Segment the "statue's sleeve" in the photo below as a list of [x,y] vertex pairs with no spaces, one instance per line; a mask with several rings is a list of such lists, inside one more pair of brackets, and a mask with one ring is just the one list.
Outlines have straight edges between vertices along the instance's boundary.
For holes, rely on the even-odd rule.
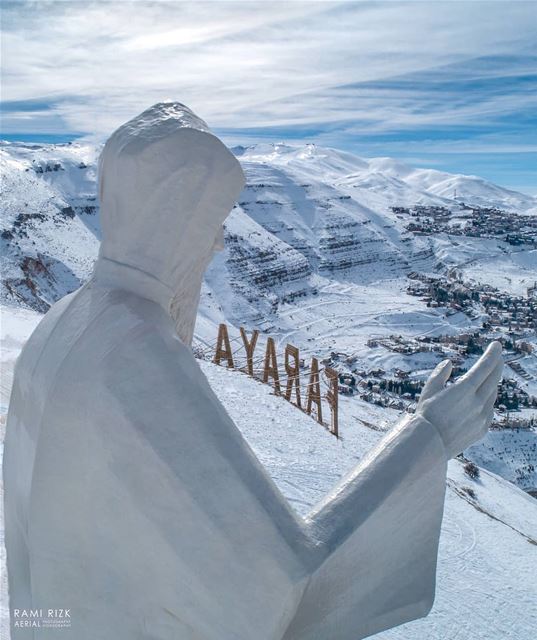
[[422,417],[416,416],[394,428],[365,460],[330,493],[307,519],[313,537],[321,542],[324,557],[311,577],[295,616],[285,636],[286,640],[312,640],[316,638],[331,638],[335,640],[356,640],[428,614],[434,599],[437,554],[444,500],[447,457],[440,437],[435,427]]

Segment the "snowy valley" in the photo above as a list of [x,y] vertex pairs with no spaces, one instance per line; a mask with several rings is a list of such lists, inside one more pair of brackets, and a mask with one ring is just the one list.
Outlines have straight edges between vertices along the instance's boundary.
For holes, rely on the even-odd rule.
[[[385,639],[508,638],[530,640],[537,617],[537,502],[528,494],[537,491],[537,199],[472,177],[412,168],[389,158],[364,159],[344,152],[307,145],[264,144],[233,149],[247,173],[247,185],[225,225],[225,250],[214,258],[205,277],[194,345],[204,373],[261,461],[296,510],[303,514],[388,431],[404,411],[412,411],[422,385],[431,369],[445,357],[451,357],[460,373],[473,363],[488,340],[504,341],[506,364],[495,421],[487,437],[450,464],[439,564],[438,595],[430,617],[380,635]],[[2,165],[2,365],[1,412],[6,415],[13,364],[23,343],[48,306],[89,279],[100,238],[97,196],[97,148],[81,143],[46,146],[5,142],[0,149]],[[233,341],[239,340],[239,327],[261,330],[259,354],[268,335],[275,339],[280,354],[287,342],[299,347],[303,359],[315,356],[341,373],[340,440],[257,381],[211,363],[219,323],[227,322]],[[477,477],[468,474],[468,460],[480,466]]]
[[[537,199],[499,187],[478,178],[412,168],[390,158],[364,159],[345,152],[308,145],[265,144],[233,149],[247,173],[247,184],[225,225],[225,251],[216,255],[206,274],[194,343],[200,355],[212,353],[219,323],[227,322],[234,340],[239,340],[238,326],[274,337],[280,352],[288,341],[300,348],[302,358],[318,357],[355,383],[342,389],[374,404],[400,411],[411,408],[428,373],[443,357],[453,358],[460,372],[468,368],[488,341],[500,338],[506,347],[505,383],[502,388],[503,412],[498,412],[489,439],[468,452],[473,459],[529,491],[537,489],[535,430],[526,428],[536,419],[537,369],[535,326],[537,319]],[[2,158],[2,298],[5,304],[45,312],[53,302],[88,280],[98,250],[100,233],[97,194],[97,148],[80,143],[45,146],[5,142],[0,150]]]

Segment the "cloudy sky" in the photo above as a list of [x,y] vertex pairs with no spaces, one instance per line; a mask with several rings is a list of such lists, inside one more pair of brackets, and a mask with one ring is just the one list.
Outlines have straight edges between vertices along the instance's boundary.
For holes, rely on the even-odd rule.
[[82,137],[102,139],[118,125],[157,101],[176,99],[191,107],[229,144],[288,140],[342,148],[364,156],[394,156],[416,165],[481,175],[501,184],[537,194],[537,1],[398,1],[370,2],[294,1],[188,2],[180,0],[75,0],[3,1],[2,6],[2,138],[61,141]]

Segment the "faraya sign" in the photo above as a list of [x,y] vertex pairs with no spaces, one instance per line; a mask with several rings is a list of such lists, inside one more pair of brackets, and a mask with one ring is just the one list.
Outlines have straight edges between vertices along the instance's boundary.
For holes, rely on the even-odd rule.
[[[244,328],[240,326],[240,333],[246,358],[246,366],[242,370],[252,377],[259,379],[264,383],[272,384],[276,395],[280,395],[295,406],[315,418],[318,423],[328,428],[338,438],[338,374],[334,369],[327,367],[320,369],[318,359],[312,356],[309,372],[309,380],[304,393],[301,384],[300,374],[301,362],[298,348],[290,344],[286,345],[284,355],[284,375],[281,381],[274,339],[270,336],[267,339],[260,379],[256,374],[254,355],[259,335],[259,331],[255,329],[249,339]],[[234,356],[236,352],[232,351],[227,325],[222,323],[219,327],[215,353],[212,361],[220,366],[224,361],[229,369],[236,369]],[[331,416],[330,425],[325,424],[323,420],[323,398],[327,402]],[[328,387],[326,393],[322,395],[321,388],[322,383]],[[321,372],[326,376],[326,383],[321,377]],[[285,387],[282,392],[283,383]]]

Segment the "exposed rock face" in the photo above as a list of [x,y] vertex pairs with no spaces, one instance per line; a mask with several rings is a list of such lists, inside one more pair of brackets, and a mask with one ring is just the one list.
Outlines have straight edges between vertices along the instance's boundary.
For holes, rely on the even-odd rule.
[[[400,240],[401,230],[395,229],[395,244],[378,223],[378,215],[329,182],[309,177],[310,182],[304,183],[293,165],[282,167],[263,164],[243,159],[248,181],[240,201],[241,209],[267,232],[302,255],[309,265],[310,272],[329,278],[334,276],[359,280],[368,279],[372,275],[408,268],[412,254],[432,255],[429,249],[412,239],[406,247]],[[289,269],[288,281],[305,275],[304,269]],[[383,219],[383,223],[391,222]]]
[[368,227],[368,220],[358,221],[343,213],[335,213],[328,216],[322,229],[322,234],[319,240],[320,270],[326,272],[346,270],[364,265],[377,265],[381,263],[388,265],[400,265],[404,263],[402,256],[383,236]]
[[38,253],[35,258],[27,256],[21,258],[20,267],[23,274],[22,278],[7,278],[4,282],[5,288],[12,298],[29,307],[41,312],[45,313],[55,301],[65,295],[65,289],[73,290],[79,287],[82,283],[63,263]]
[[52,145],[44,147],[36,145],[14,145],[6,144],[0,151],[3,178],[1,188],[2,201],[0,242],[2,257],[2,274],[1,297],[6,300],[44,312],[57,300],[77,288],[87,279],[97,252],[100,236],[95,177],[95,149],[80,145]]
[[[2,229],[0,241],[4,258],[4,264],[2,284],[3,294],[17,302],[41,312],[46,312],[54,302],[80,286],[86,280],[92,260],[87,260],[85,268],[77,268],[77,264],[88,250],[94,252],[99,244],[95,235],[88,233],[88,229],[92,224],[98,228],[98,222],[90,218],[97,218],[97,207],[93,204],[63,206],[62,202],[52,204],[35,212],[17,214],[11,225],[7,225]],[[69,252],[75,252],[79,242],[82,246],[80,256],[73,255],[70,261]],[[63,249],[63,237],[67,245],[67,257]]]
[[232,288],[249,303],[262,301],[273,309],[280,303],[313,293],[315,286],[311,281],[312,269],[308,259],[299,251],[281,240],[274,234],[269,234],[242,211],[235,210],[226,224],[225,242],[226,246],[226,261]]

